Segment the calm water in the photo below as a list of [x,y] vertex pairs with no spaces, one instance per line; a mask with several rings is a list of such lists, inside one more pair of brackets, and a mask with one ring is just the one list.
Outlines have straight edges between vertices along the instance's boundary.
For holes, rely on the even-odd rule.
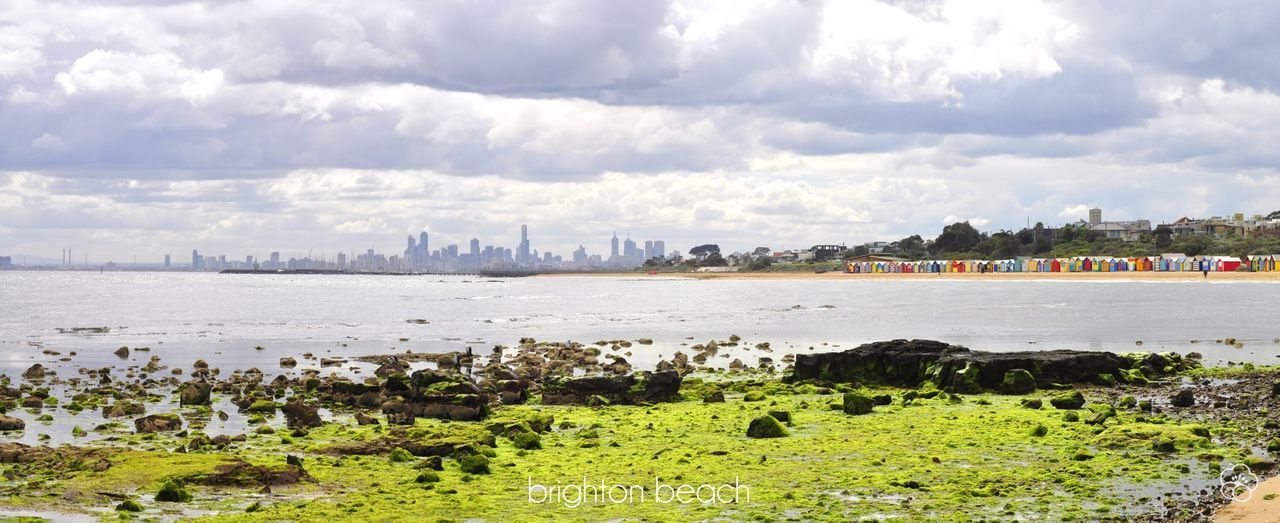
[[[1071,349],[1124,351],[1141,350],[1199,351],[1210,361],[1280,363],[1280,307],[1276,302],[1280,284],[1245,282],[994,281],[848,280],[709,281],[639,276],[633,278],[569,277],[490,280],[456,277],[227,275],[179,273],[0,272],[0,370],[13,376],[37,361],[67,376],[77,367],[141,365],[153,354],[169,365],[187,368],[197,358],[227,369],[256,366],[271,374],[283,355],[351,356],[410,350],[417,352],[460,350],[469,346],[484,354],[493,344],[515,344],[522,336],[546,340],[654,339],[654,346],[633,346],[630,361],[642,368],[686,345],[738,334],[748,343],[771,342],[775,361],[788,352],[836,350],[870,341],[895,338],[933,338],[984,350]],[[59,328],[110,327],[107,334],[60,334]],[[152,348],[122,360],[111,353],[121,345]],[[1241,350],[1212,342],[1230,336],[1246,344]],[[734,355],[753,365],[755,351]],[[44,355],[42,350],[60,351],[61,356]],[[76,351],[68,363],[55,361]]]

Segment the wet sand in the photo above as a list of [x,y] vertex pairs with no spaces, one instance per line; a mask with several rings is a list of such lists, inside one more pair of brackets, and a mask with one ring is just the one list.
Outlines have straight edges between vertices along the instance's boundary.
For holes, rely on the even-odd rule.
[[811,272],[718,272],[696,273],[596,272],[586,273],[568,273],[539,275],[538,277],[584,276],[591,277],[623,277],[684,278],[710,280],[722,279],[745,280],[805,280],[809,279],[830,280],[866,280],[893,279],[902,280],[1035,281],[1119,281],[1182,282],[1199,281],[1280,282],[1280,272],[1210,272],[1207,277],[1199,272],[1142,272],[1006,273],[889,273],[855,274],[840,272],[815,273]]
[[[1233,502],[1218,511],[1213,518],[1216,523],[1271,523],[1280,521],[1280,477],[1273,477],[1263,482],[1253,493],[1249,501],[1244,503]],[[1269,494],[1273,499],[1265,499]]]

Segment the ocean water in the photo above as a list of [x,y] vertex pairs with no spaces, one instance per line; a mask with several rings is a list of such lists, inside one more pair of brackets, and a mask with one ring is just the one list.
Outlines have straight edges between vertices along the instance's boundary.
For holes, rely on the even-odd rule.
[[[13,376],[37,362],[68,376],[81,368],[142,366],[154,354],[166,365],[187,368],[198,358],[224,369],[258,367],[271,375],[284,355],[351,356],[399,352],[440,352],[470,348],[484,355],[496,344],[514,345],[521,337],[589,343],[599,340],[652,338],[653,346],[633,345],[627,360],[640,369],[691,345],[738,334],[747,346],[769,341],[775,362],[785,354],[839,350],[870,341],[898,338],[928,338],[994,351],[1059,349],[1200,352],[1208,363],[1241,362],[1280,363],[1280,284],[1265,282],[984,281],[863,279],[833,280],[697,280],[639,275],[632,277],[548,277],[495,279],[433,276],[233,275],[189,273],[0,272],[0,372]],[[761,351],[739,349],[709,363],[724,365],[735,356],[752,366]],[[122,359],[112,353],[120,346],[151,348]],[[105,333],[73,332],[83,327],[108,327]],[[1214,342],[1236,337],[1243,349]],[[300,369],[315,364],[300,359]]]

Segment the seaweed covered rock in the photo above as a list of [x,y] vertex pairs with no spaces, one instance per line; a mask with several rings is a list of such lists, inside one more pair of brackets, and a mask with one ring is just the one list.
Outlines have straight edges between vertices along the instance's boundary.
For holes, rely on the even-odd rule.
[[1051,398],[1050,402],[1055,408],[1063,410],[1070,410],[1079,409],[1085,405],[1085,399],[1082,393],[1078,391],[1073,391],[1064,393]]
[[865,395],[858,393],[846,393],[843,397],[842,409],[845,414],[856,415],[868,414],[872,412],[876,401]]
[[389,377],[383,387],[383,393],[392,398],[380,406],[391,424],[411,424],[418,417],[466,421],[483,420],[489,413],[490,394],[485,392],[469,378],[458,373],[432,370],[420,370],[414,372],[407,383],[395,382],[395,375]]
[[784,437],[789,434],[777,419],[770,415],[763,415],[752,420],[748,427],[746,435],[750,438],[775,438]]
[[543,404],[572,404],[585,405],[590,403],[593,397],[603,398],[611,404],[619,404],[630,405],[671,401],[677,399],[682,378],[676,371],[660,371],[658,372],[642,372],[621,376],[596,376],[577,378],[555,378],[544,381],[542,388]]
[[1029,394],[1033,392],[1037,389],[1035,379],[1030,373],[1024,369],[1013,369],[1006,372],[1001,383],[1001,391],[1006,394],[1017,395]]

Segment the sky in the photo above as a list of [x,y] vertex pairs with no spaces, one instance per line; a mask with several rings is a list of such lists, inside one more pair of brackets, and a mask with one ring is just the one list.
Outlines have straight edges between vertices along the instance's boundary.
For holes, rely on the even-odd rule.
[[193,248],[231,258],[356,249],[403,250],[406,235],[429,230],[433,247],[480,238],[483,244],[517,245],[520,223],[528,224],[533,248],[567,255],[581,243],[594,253],[606,252],[610,235],[666,240],[668,251],[717,242],[727,251],[935,236],[945,224],[966,219],[985,231],[1076,221],[1097,205],[1108,219],[1173,219],[1280,211],[1280,67],[1280,2],[1182,1],[901,0],[669,2],[333,0],[0,0],[0,254],[58,259],[64,247],[95,261],[159,261],[167,251],[183,260]]

